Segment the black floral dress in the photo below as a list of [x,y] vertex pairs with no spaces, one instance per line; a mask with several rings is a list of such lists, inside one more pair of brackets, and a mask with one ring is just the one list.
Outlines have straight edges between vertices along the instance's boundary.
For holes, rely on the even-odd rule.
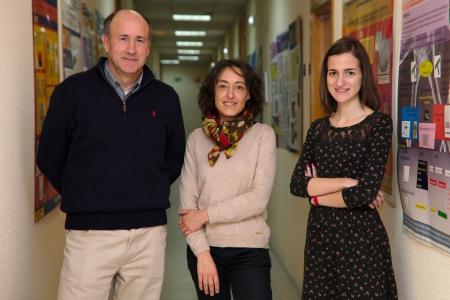
[[357,179],[358,185],[342,190],[342,195],[347,208],[311,207],[308,220],[305,248],[303,294],[303,299],[397,299],[396,283],[393,271],[388,237],[377,210],[368,206],[375,198],[380,187],[391,143],[392,121],[390,117],[380,112],[374,112],[359,123],[348,127],[336,128],[331,125],[327,117],[314,121],[308,132],[301,156],[294,170],[291,181],[291,193],[297,196],[309,197],[306,188],[310,178],[304,175],[307,162],[315,164],[318,177],[334,178],[339,177],[347,177]]

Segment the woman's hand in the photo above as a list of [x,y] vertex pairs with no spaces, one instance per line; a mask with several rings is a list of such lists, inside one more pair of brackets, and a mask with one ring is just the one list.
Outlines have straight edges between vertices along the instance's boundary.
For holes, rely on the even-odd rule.
[[372,203],[369,204],[369,207],[373,209],[375,209],[380,208],[384,201],[384,193],[380,190],[379,190],[375,199]]
[[311,166],[307,161],[306,165],[305,176],[310,177],[317,177],[316,169],[314,164],[312,162]]
[[187,209],[182,209],[179,213],[180,218],[178,224],[180,229],[183,233],[186,236],[200,229],[204,224],[208,222],[208,215],[206,209],[199,210]]
[[197,257],[197,269],[199,288],[201,290],[207,295],[213,296],[219,293],[219,279],[215,263],[209,251],[201,252]]

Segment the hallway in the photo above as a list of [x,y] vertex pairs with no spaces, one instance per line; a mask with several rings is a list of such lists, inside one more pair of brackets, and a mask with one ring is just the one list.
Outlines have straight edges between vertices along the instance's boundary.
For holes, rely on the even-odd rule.
[[[167,211],[168,215],[168,232],[166,252],[166,270],[164,283],[161,298],[161,300],[196,300],[196,294],[186,262],[186,242],[184,237],[178,229],[177,223],[178,219],[177,213],[179,205],[178,180],[171,186],[171,208]],[[295,287],[286,274],[286,272],[280,264],[276,256],[271,251],[272,268],[271,273],[273,300],[293,300],[300,299],[298,294],[300,287]]]

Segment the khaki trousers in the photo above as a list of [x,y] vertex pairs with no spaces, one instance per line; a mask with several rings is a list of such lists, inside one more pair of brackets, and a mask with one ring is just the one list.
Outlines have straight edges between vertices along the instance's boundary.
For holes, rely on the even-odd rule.
[[58,300],[107,300],[112,290],[111,299],[138,300],[158,300],[160,296],[164,274],[165,253],[167,229],[166,225],[128,230],[67,230],[63,263],[58,294]]

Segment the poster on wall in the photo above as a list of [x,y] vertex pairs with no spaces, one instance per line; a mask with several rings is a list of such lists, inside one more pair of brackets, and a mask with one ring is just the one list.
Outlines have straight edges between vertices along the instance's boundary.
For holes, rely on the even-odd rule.
[[403,229],[409,234],[435,246],[450,254],[450,90],[450,37],[449,0],[426,0],[422,1],[403,1],[402,36],[401,40],[398,88],[398,156],[397,163],[399,187],[403,210]]
[[[347,1],[344,7],[343,20],[343,36],[354,36],[363,44],[369,55],[370,61],[380,95],[381,100],[380,107],[380,111],[392,116],[392,71],[393,59],[392,55],[393,49],[393,0],[354,0],[352,1]],[[393,165],[392,150],[389,155],[381,188],[388,194],[392,194]],[[392,201],[392,197],[387,197],[388,201]]]
[[95,9],[89,8],[89,2],[85,2],[78,0],[61,0],[62,6],[61,11],[63,28],[62,29],[63,61],[64,71],[64,78],[76,73],[86,70],[95,65],[99,57],[105,55],[101,41],[101,35],[103,32],[103,25],[104,17]]
[[100,57],[105,56],[106,56],[106,53],[103,47],[101,37],[103,33],[104,29],[104,18],[101,14],[96,8],[95,11],[94,19],[95,25],[95,41],[96,39],[95,45],[95,49],[96,59],[94,60],[98,61]]
[[[35,93],[35,155],[37,151],[42,127],[49,104],[51,94],[59,81],[58,35],[57,4],[57,0],[32,0],[33,22],[34,65]],[[35,221],[38,221],[54,208],[55,208],[60,201],[60,197],[56,191],[42,174],[37,166],[35,166]]]
[[61,0],[62,8],[62,22],[63,26],[62,31],[63,60],[64,72],[64,78],[83,70],[83,55],[81,51],[81,28],[80,19],[81,5],[80,0]]
[[299,152],[301,147],[302,139],[302,124],[301,120],[302,110],[302,76],[301,67],[302,63],[301,58],[301,21],[299,17],[295,21],[290,24],[288,30],[278,35],[276,40],[271,45],[271,58],[270,75],[271,97],[271,124],[276,134],[277,140],[277,147],[285,149],[292,152]]
[[82,2],[81,5],[82,15],[81,19],[82,23],[81,30],[82,28],[82,44],[84,60],[84,71],[91,67],[95,65],[96,61],[96,40],[97,42],[95,31],[94,14],[88,7],[87,2]]

